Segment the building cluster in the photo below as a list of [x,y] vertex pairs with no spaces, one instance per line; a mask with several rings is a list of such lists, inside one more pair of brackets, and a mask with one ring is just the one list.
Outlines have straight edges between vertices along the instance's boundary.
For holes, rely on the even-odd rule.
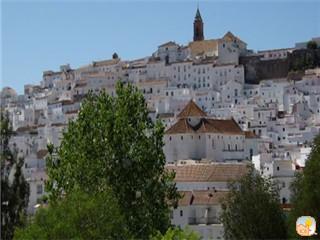
[[198,9],[194,22],[194,40],[185,46],[171,41],[163,44],[150,56],[130,61],[124,61],[115,53],[110,60],[95,61],[88,65],[74,69],[67,65],[61,66],[59,71],[45,71],[40,85],[25,85],[24,94],[18,95],[13,89],[6,87],[1,92],[1,108],[8,111],[15,134],[12,139],[12,144],[18,146],[20,153],[25,159],[24,173],[30,184],[29,212],[33,213],[44,191],[44,183],[46,179],[45,166],[46,147],[48,142],[59,145],[63,131],[67,128],[68,122],[76,119],[83,99],[89,91],[96,93],[104,91],[111,95],[115,95],[115,86],[117,81],[134,84],[144,94],[152,119],[160,119],[166,127],[164,139],[164,150],[167,161],[167,168],[176,171],[176,179],[178,190],[184,194],[177,207],[172,213],[172,220],[174,224],[181,226],[189,225],[207,238],[211,237],[215,239],[223,237],[223,229],[219,219],[221,209],[219,201],[228,191],[228,181],[240,178],[246,171],[246,165],[251,162],[262,175],[269,176],[279,182],[281,203],[285,205],[290,204],[290,194],[289,187],[295,171],[301,171],[305,165],[313,139],[319,133],[320,123],[320,68],[306,70],[301,81],[296,81],[289,78],[266,79],[257,84],[247,84],[245,68],[239,61],[241,56],[259,55],[264,60],[285,59],[296,48],[266,50],[255,52],[247,49],[247,44],[229,31],[219,39],[205,39],[202,19]]

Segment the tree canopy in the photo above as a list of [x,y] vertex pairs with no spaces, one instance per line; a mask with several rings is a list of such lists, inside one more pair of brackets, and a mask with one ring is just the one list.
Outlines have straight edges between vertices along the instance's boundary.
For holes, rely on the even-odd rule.
[[117,202],[110,191],[106,191],[91,195],[78,191],[74,191],[74,192],[62,199],[54,203],[50,203],[48,207],[40,208],[37,212],[31,224],[24,228],[20,228],[15,232],[14,239],[37,239],[41,240],[60,239],[130,239],[124,219],[120,212]]
[[188,228],[184,229],[182,229],[175,227],[177,228],[169,228],[165,234],[163,235],[159,233],[153,237],[152,236],[152,240],[200,240],[201,238],[199,234],[198,233],[193,231]]
[[57,201],[62,195],[72,193],[76,188],[89,194],[102,192],[110,188],[119,204],[120,211],[126,219],[128,227],[134,238],[147,238],[158,231],[164,233],[170,225],[169,210],[169,203],[175,203],[179,197],[173,180],[174,175],[165,170],[165,157],[163,151],[163,136],[164,128],[160,122],[153,123],[148,116],[148,110],[143,96],[136,87],[118,82],[116,88],[116,96],[111,96],[103,92],[98,95],[89,94],[83,103],[77,120],[69,123],[68,130],[64,133],[60,147],[56,149],[50,146],[49,150],[50,156],[47,160],[47,171],[49,178],[47,185],[50,201]]
[[[23,225],[26,214],[26,209],[28,204],[29,192],[29,185],[25,179],[22,170],[24,159],[20,156],[18,156],[18,151],[16,147],[12,151],[9,146],[9,142],[12,135],[12,131],[10,121],[7,113],[1,112],[0,116],[1,142],[1,150],[0,154],[1,158],[1,239],[12,239],[15,228]],[[10,173],[13,173],[13,179],[9,179]]]
[[317,49],[317,47],[318,47],[316,42],[314,41],[309,41],[307,44],[307,49]]
[[270,179],[266,179],[261,176],[251,167],[248,174],[241,178],[239,182],[232,182],[230,185],[230,192],[224,200],[222,206],[222,212],[221,219],[224,226],[225,234],[226,239],[286,239],[286,228],[284,216],[280,206],[279,196],[277,187]]
[[[303,172],[297,174],[294,181],[291,186],[292,190],[292,196],[291,198],[293,206],[289,216],[289,230],[290,236],[296,239],[300,237],[296,233],[295,227],[296,221],[298,217],[303,216],[309,216],[314,217],[317,222],[320,217],[320,153],[320,135],[315,138],[313,143],[312,150],[306,162],[305,169],[304,167]],[[319,233],[311,237],[315,239],[320,239]]]

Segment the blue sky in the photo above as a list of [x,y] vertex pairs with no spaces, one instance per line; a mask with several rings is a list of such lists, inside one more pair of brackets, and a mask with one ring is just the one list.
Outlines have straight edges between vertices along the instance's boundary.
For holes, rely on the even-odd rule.
[[[10,1],[2,1],[1,6],[2,65],[1,78],[1,87],[8,85],[16,89],[19,93],[23,93],[23,85],[28,83],[35,84],[40,82],[44,70],[58,70],[60,65],[70,63],[72,67],[78,67],[94,60],[109,59],[114,51],[123,59],[134,59],[152,54],[161,43],[172,40],[184,45],[192,40],[193,21],[198,1],[77,1],[73,0],[63,1]],[[291,47],[297,42],[309,40],[311,37],[320,36],[320,1],[237,1],[199,1],[200,10],[204,21],[205,33],[205,38],[219,38],[229,30],[248,43],[248,48],[256,50]]]

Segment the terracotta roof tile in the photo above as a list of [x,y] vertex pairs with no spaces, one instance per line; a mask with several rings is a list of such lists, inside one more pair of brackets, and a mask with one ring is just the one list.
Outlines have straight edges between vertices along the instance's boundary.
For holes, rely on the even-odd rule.
[[48,151],[46,149],[42,149],[37,152],[37,157],[38,159],[42,159],[47,155]]
[[256,134],[251,131],[247,131],[243,132],[245,133],[245,138],[259,138]]
[[194,133],[218,133],[243,135],[244,133],[236,122],[232,119],[215,119],[201,118],[199,124],[195,126],[191,126],[188,121],[187,119],[183,118],[181,119],[180,119],[164,133],[167,134],[173,134]]
[[222,199],[226,196],[228,192],[227,191],[223,191],[205,190],[196,190],[198,191],[193,191],[193,198],[192,205],[218,205],[220,204]]
[[193,133],[196,131],[188,124],[187,119],[179,119],[178,121],[165,132],[165,134],[171,134],[188,133]]
[[34,126],[28,126],[30,125],[26,126],[20,127],[15,131],[20,132],[31,131],[36,129],[38,127]]
[[189,165],[169,166],[165,167],[169,170],[175,171],[176,175],[175,176],[175,182],[227,182],[232,180],[236,180],[243,176],[243,175],[247,173],[248,169],[247,164],[226,164],[222,163],[220,164],[205,164]]
[[186,206],[190,205],[192,196],[192,192],[190,191],[179,191],[179,193],[182,197],[183,198],[179,199],[178,204],[180,206]]
[[192,191],[179,191],[179,192],[182,196],[178,203],[179,206],[200,205],[218,205],[222,202],[221,201],[228,193],[227,191],[223,191],[205,190],[196,190]]
[[186,106],[184,108],[178,115],[177,117],[180,118],[197,117],[202,117],[207,116],[205,112],[195,103],[191,100],[190,100]]

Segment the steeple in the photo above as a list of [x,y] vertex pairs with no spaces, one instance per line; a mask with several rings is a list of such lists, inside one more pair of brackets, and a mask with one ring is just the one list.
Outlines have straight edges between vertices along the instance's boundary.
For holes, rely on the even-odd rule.
[[194,33],[193,40],[196,41],[200,41],[204,40],[203,25],[203,23],[199,8],[200,7],[197,7],[196,16],[195,15],[194,26]]

